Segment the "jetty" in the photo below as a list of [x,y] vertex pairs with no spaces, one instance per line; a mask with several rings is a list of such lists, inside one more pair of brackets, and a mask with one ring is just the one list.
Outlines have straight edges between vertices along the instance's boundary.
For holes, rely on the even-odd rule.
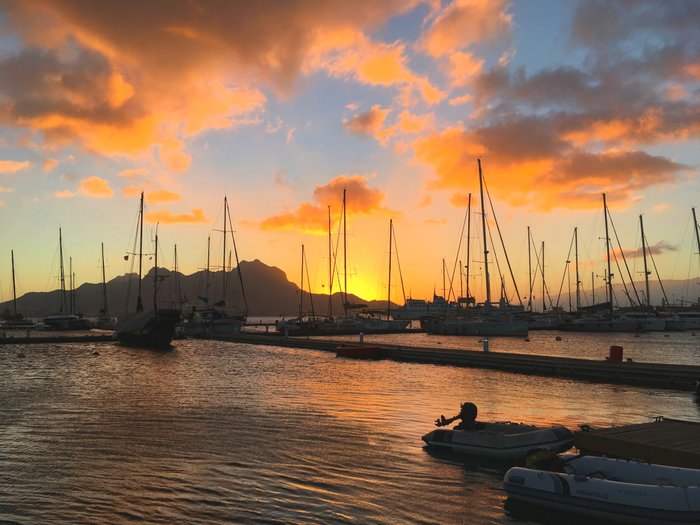
[[[506,372],[554,377],[602,383],[620,384],[688,391],[695,391],[697,382],[700,378],[700,366],[606,360],[595,360],[513,353],[491,352],[449,348],[434,348],[371,343],[382,348],[377,357],[399,361],[498,370]],[[333,352],[348,341],[294,337],[286,337],[264,334],[241,333],[243,334],[218,339],[249,344],[288,347]],[[353,345],[364,344],[353,342]]]
[[700,423],[689,421],[660,418],[652,422],[597,429],[592,429],[585,426],[579,431],[574,432],[574,444],[583,454],[602,455],[619,458],[640,460],[651,463],[675,466],[679,467],[700,469]]
[[34,336],[0,337],[0,345],[33,344],[45,344],[68,343],[86,343],[109,342],[113,341],[112,333],[107,334],[66,335],[44,335]]

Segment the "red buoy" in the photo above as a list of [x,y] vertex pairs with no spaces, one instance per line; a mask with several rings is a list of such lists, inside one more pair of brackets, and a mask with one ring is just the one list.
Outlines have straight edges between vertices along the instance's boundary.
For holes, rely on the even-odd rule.
[[612,361],[622,361],[623,357],[623,348],[622,346],[612,345],[609,350],[609,360]]

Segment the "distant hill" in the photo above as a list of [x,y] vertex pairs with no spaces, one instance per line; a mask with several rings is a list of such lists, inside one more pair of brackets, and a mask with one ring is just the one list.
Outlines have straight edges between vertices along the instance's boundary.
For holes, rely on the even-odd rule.
[[[234,308],[244,305],[240,275],[243,276],[245,295],[250,316],[290,316],[298,314],[300,289],[297,285],[289,281],[285,273],[278,268],[267,265],[258,260],[240,262],[240,271],[236,268],[228,274],[226,306]],[[202,298],[206,296],[206,271],[200,271],[190,275],[186,275],[159,268],[158,273],[159,282],[158,303],[160,307],[177,305],[178,292],[184,302],[197,305],[204,305]],[[114,316],[135,308],[138,278],[134,273],[113,278],[106,285],[109,314]],[[18,298],[18,309],[26,317],[39,318],[59,311],[61,304],[61,294],[60,289],[48,292],[30,292]],[[96,317],[102,305],[102,284],[86,283],[74,290],[75,310],[89,317]],[[209,305],[222,300],[223,276],[221,271],[209,272]],[[146,309],[151,308],[153,295],[153,268],[142,280],[142,298]],[[328,311],[328,295],[313,294],[314,311],[324,316]],[[386,310],[386,301],[365,301],[353,295],[348,295],[348,302],[367,304],[369,309]],[[337,314],[342,311],[343,294],[334,293],[332,302],[333,312]],[[0,312],[12,309],[12,300],[0,304]],[[304,293],[304,312],[310,312],[309,295]]]

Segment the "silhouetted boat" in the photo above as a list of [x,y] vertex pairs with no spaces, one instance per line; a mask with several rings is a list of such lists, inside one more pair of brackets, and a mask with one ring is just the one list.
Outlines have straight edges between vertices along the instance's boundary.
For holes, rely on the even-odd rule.
[[143,218],[143,209],[144,195],[142,191],[140,199],[139,224],[139,259],[138,292],[137,303],[135,312],[125,314],[119,317],[113,337],[122,345],[160,349],[169,348],[175,333],[175,326],[179,322],[181,313],[179,309],[163,309],[157,307],[157,293],[158,275],[157,248],[158,235],[155,236],[155,261],[153,303],[153,311],[144,311],[141,293],[142,268]]

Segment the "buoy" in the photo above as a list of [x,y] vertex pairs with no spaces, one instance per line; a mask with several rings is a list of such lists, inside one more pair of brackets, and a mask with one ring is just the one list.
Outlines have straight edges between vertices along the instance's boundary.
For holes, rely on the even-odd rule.
[[97,356],[101,354],[97,351],[95,351],[91,354],[94,356]]
[[529,338],[525,338],[524,342],[525,341],[526,342],[530,342],[530,339]]
[[555,339],[556,341],[560,341],[562,340],[561,336],[556,336]]
[[20,358],[24,358],[25,356],[25,354],[21,352],[17,354],[17,357]]

